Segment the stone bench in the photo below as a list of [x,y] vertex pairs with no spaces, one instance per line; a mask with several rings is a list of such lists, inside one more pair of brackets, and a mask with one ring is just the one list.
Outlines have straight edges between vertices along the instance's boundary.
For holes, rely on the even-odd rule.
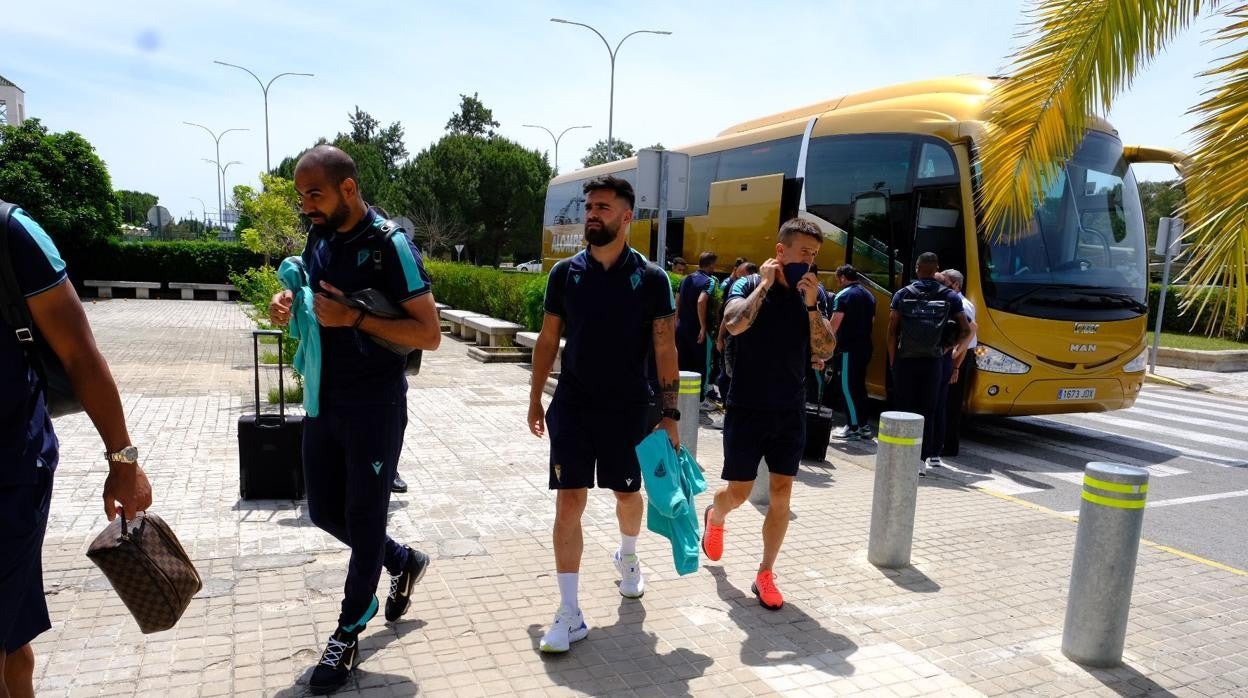
[[162,284],[158,282],[128,281],[118,281],[84,280],[83,285],[89,287],[96,288],[98,298],[113,298],[113,288],[129,288],[135,290],[137,299],[150,299],[150,290],[160,290]]
[[[553,395],[561,368],[561,358],[562,352],[566,346],[566,339],[561,338],[559,342],[559,346],[557,350],[555,360],[552,366],[551,373],[544,388],[544,392],[548,395]],[[520,345],[531,349],[535,349],[539,334],[538,332],[518,332],[516,336],[516,343]]]
[[457,337],[464,338],[468,338],[471,331],[471,337],[475,339],[475,331],[470,330],[465,326],[464,321],[470,317],[486,317],[483,313],[473,311],[450,309],[440,311],[441,318],[450,324],[450,334]]
[[514,339],[517,332],[523,329],[523,326],[512,322],[485,316],[478,316],[465,318],[464,323],[469,330],[475,331],[477,344],[484,347],[511,347],[516,345]]
[[202,283],[170,282],[168,285],[171,290],[180,290],[182,300],[194,300],[194,295],[195,291],[213,291],[216,295],[216,300],[221,301],[226,301],[230,300],[230,293],[238,291],[232,284],[212,283]]

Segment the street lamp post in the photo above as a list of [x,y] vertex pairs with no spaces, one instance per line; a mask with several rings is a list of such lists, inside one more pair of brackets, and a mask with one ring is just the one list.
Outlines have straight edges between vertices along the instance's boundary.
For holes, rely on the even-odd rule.
[[609,107],[609,121],[607,145],[609,161],[613,159],[613,104],[615,60],[621,45],[628,38],[636,34],[647,33],[661,35],[670,35],[671,31],[659,30],[637,30],[623,36],[613,49],[601,32],[589,25],[557,18],[551,18],[551,22],[580,26],[591,30],[602,40],[610,55],[611,67]]
[[[231,161],[223,165],[218,161],[204,158],[204,161],[214,164],[219,168],[221,185],[224,191],[226,187],[226,173],[229,167],[235,164],[244,164],[239,161]],[[224,207],[219,213],[221,218],[219,222],[224,229],[226,223],[224,219]]]
[[278,74],[265,83],[252,71],[244,67],[238,65],[216,60],[214,63],[224,66],[237,68],[246,72],[252,76],[260,86],[262,90],[264,98],[265,131],[266,145],[266,173],[271,172],[269,136],[268,93],[270,86],[278,79],[284,76],[298,76],[315,77],[310,73],[286,72]]
[[193,196],[189,197],[199,202],[201,206],[202,220],[206,228],[208,223],[206,212],[206,206],[203,200],[198,197]]
[[[183,121],[184,124],[197,127],[203,129],[213,138],[216,148],[216,163],[220,163],[220,141],[223,136],[232,131],[247,131],[250,129],[242,128],[233,128],[224,130],[219,134],[215,133],[210,129],[198,123],[188,122]],[[222,215],[224,206],[223,189],[222,179],[219,176],[217,181],[218,189],[219,218]]]
[[579,129],[592,128],[588,125],[571,126],[565,129],[557,136],[549,129],[541,125],[523,124],[522,127],[536,128],[544,130],[551,136],[554,143],[554,168],[557,173],[559,167],[558,156],[558,150],[559,142],[565,133],[574,129]]

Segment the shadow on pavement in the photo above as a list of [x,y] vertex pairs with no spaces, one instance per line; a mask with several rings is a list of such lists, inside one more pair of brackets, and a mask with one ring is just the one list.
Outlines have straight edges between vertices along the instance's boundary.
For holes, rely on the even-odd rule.
[[1074,663],[1099,681],[1107,688],[1122,696],[1147,696],[1151,698],[1173,698],[1175,694],[1161,686],[1126,663],[1119,667],[1106,669],[1086,666]]
[[934,593],[942,590],[940,585],[912,565],[901,568],[893,569],[875,567],[883,576],[897,586],[906,590],[917,593]]
[[[540,654],[547,674],[558,685],[590,695],[606,695],[633,690],[672,696],[692,696],[688,682],[703,675],[713,663],[713,658],[685,648],[677,648],[665,654],[659,654],[657,634],[642,629],[647,615],[644,605],[637,601],[621,598],[616,622],[606,626],[595,626],[593,617],[585,619],[590,628],[588,637],[574,644],[569,652],[564,654],[541,654],[539,646],[545,627],[534,624],[528,628],[534,652]],[[636,679],[641,676],[646,677],[642,683]]]
[[[375,632],[360,639],[360,660],[347,682],[335,693],[385,688],[385,695],[402,697],[419,695],[420,691],[416,683],[410,677],[369,671],[367,666],[370,659],[388,645],[403,638],[407,633],[424,628],[428,624],[419,618],[392,624],[388,623]],[[311,695],[307,685],[319,656],[296,678],[294,685],[274,694],[275,698],[293,698]]]
[[[828,630],[789,600],[777,611],[768,610],[759,605],[753,594],[744,592],[728,581],[727,574],[721,565],[704,565],[715,579],[717,595],[730,606],[728,617],[748,635],[741,645],[740,656],[743,665],[761,667],[779,664],[800,664],[833,676],[851,676],[855,667],[844,658],[856,651],[858,646],[846,636]],[[800,641],[793,640],[794,632],[800,628]]]

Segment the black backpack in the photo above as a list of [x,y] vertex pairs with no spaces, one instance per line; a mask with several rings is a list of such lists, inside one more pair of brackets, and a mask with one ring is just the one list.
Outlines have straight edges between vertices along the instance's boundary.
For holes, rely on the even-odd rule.
[[908,287],[914,297],[903,299],[900,305],[899,343],[896,355],[901,358],[931,358],[940,357],[946,344],[947,325],[952,320],[948,289],[941,287],[930,292],[924,292],[916,282]]
[[18,343],[24,351],[38,378],[49,413],[55,417],[82,411],[82,405],[74,393],[72,384],[59,358],[39,332],[32,319],[25,298],[18,284],[12,261],[8,237],[10,217],[16,205],[0,201],[0,318],[15,332]]

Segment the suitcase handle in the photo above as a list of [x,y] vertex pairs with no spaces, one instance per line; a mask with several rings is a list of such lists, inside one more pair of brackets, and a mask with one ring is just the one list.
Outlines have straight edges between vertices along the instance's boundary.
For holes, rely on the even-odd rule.
[[274,336],[278,338],[277,348],[279,381],[279,415],[284,421],[284,395],[283,330],[262,330],[258,329],[252,331],[253,341],[253,360],[256,413],[259,418],[261,414],[259,368],[259,336]]
[[[121,539],[126,540],[130,540],[130,533],[127,525],[124,508],[119,506],[118,508],[120,512]],[[139,526],[135,535],[141,534],[147,518],[143,516],[143,512],[138,513],[135,520],[139,520]]]

